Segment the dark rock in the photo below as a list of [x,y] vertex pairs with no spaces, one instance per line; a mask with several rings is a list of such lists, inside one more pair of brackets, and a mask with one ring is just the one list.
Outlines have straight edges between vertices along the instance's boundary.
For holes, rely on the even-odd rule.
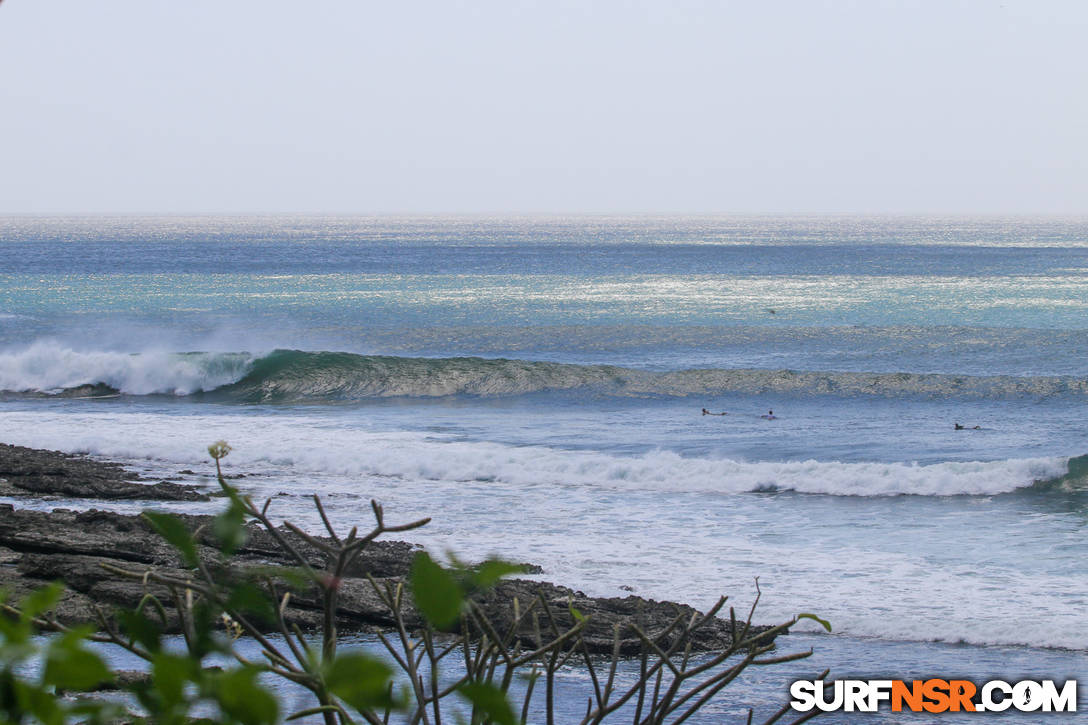
[[140,476],[115,463],[106,463],[53,451],[47,451],[0,444],[0,477],[6,484],[0,483],[0,494],[10,496],[55,496],[112,500],[144,500],[207,501],[208,497],[193,487],[163,482],[152,484],[138,483]]
[[[547,606],[555,623],[561,631],[577,624],[576,614],[586,620],[582,638],[591,653],[608,654],[613,651],[615,633],[619,635],[621,655],[639,654],[644,644],[634,627],[666,649],[676,638],[665,634],[678,618],[683,625],[703,615],[691,606],[670,602],[659,602],[631,595],[623,598],[595,598],[569,588],[542,582],[513,579],[499,582],[494,588],[474,597],[500,631],[505,631],[514,625],[513,610],[509,605],[516,597],[523,608],[539,597]],[[704,651],[726,649],[732,641],[731,623],[713,617],[692,633],[693,649]],[[518,632],[523,639],[533,640],[533,626],[527,621]],[[770,627],[753,627],[751,634],[758,634]]]
[[406,577],[409,573],[412,561],[416,553],[422,550],[421,546],[401,541],[379,541],[371,542],[358,558],[347,570],[346,574],[350,577],[360,577],[368,573],[372,576],[381,578],[390,577]]
[[152,681],[151,673],[146,671],[132,670],[114,670],[112,673],[113,679],[100,684],[88,691],[93,692],[128,690],[137,685],[148,684]]
[[65,389],[58,393],[50,395],[48,397],[73,398],[114,398],[119,396],[120,391],[102,382],[91,384],[85,384]]
[[139,517],[125,516],[92,510],[84,513],[57,511],[51,513],[23,510],[0,512],[0,545],[16,551],[53,554],[75,554],[103,557],[122,561],[155,564],[177,560],[176,554],[153,531],[148,523]]
[[[116,568],[140,574],[150,569],[159,574],[181,579],[193,576],[170,546],[161,540],[144,518],[101,511],[48,513],[0,508],[0,587],[11,586],[17,596],[53,580],[62,580],[69,588],[58,615],[65,622],[95,622],[92,603],[109,610],[115,607],[134,608],[149,591],[167,605],[169,629],[176,627],[177,618],[167,588],[116,574]],[[575,625],[574,609],[588,620],[583,638],[591,653],[611,653],[614,631],[620,631],[620,651],[624,654],[638,653],[643,645],[633,626],[652,637],[660,636],[678,616],[686,621],[698,613],[690,606],[635,597],[596,598],[551,583],[512,579],[472,597],[501,632],[512,627],[515,598],[522,610],[540,596],[559,628]],[[403,542],[377,542],[366,548],[339,587],[338,627],[345,631],[384,629],[394,625],[392,614],[365,576],[369,574],[379,586],[393,592],[400,585],[405,591],[401,613],[409,628],[423,624],[408,594],[407,575],[418,546]],[[222,580],[242,581],[253,567],[273,565],[295,566],[298,562],[281,550],[270,533],[250,525],[247,540],[227,563],[222,560],[215,546],[210,517],[183,515],[179,517],[196,536],[200,558]],[[306,628],[319,627],[321,604],[317,590],[313,587],[293,592],[288,620]],[[722,649],[732,641],[728,622],[714,618],[698,632],[693,644],[696,650]],[[321,571],[326,565],[324,553],[286,530],[278,531],[312,567]],[[524,641],[533,642],[534,628],[527,619],[518,634]]]

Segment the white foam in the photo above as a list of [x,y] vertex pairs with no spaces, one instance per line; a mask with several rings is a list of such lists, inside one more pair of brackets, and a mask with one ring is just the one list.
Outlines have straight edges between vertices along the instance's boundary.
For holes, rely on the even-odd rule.
[[22,350],[0,352],[0,390],[50,392],[85,384],[103,383],[124,393],[142,395],[157,393],[183,395],[202,390],[207,390],[236,381],[244,374],[252,358],[246,354],[181,354],[159,351],[132,353],[104,351],[79,351],[53,341],[38,341]]
[[[1065,471],[1063,459],[936,464],[756,463],[683,457],[661,452],[629,457],[535,446],[517,447],[414,432],[372,430],[365,421],[277,411],[269,414],[227,408],[223,414],[78,412],[67,410],[0,411],[3,435],[13,443],[101,454],[158,470],[185,467],[210,473],[206,445],[221,437],[235,446],[226,468],[248,474],[241,484],[258,498],[284,491],[294,495],[275,499],[274,514],[319,529],[306,496],[319,491],[337,525],[366,524],[366,497],[381,498],[392,521],[434,516],[434,522],[411,537],[440,552],[448,547],[469,558],[497,553],[543,565],[549,578],[600,595],[622,595],[619,585],[633,585],[639,594],[707,606],[721,593],[731,594],[740,612],[750,604],[757,575],[764,592],[759,621],[768,622],[810,610],[832,620],[838,632],[894,639],[1088,647],[1083,628],[1083,576],[1059,573],[1066,564],[1060,556],[1039,560],[1047,541],[1029,520],[991,530],[990,521],[979,517],[988,499],[981,496],[948,506],[933,497],[875,500],[888,493],[1001,493]],[[771,485],[816,493],[846,494],[853,499],[732,495],[738,492]],[[918,510],[939,517],[933,521],[910,519]]]
[[598,488],[731,493],[778,490],[846,496],[883,496],[907,494],[934,496],[1003,494],[1066,473],[1066,459],[1058,457],[928,464],[818,461],[784,462],[746,462],[717,458],[689,458],[663,450],[633,456],[450,439],[439,435],[405,432],[376,432],[353,427],[324,427],[311,418],[291,415],[173,416],[140,413],[40,415],[31,411],[2,414],[13,434],[27,445],[54,446],[111,456],[150,457],[186,463],[203,459],[207,444],[222,437],[237,445],[239,465],[286,466],[300,472],[385,476],[416,480],[491,481],[522,486],[583,486]]

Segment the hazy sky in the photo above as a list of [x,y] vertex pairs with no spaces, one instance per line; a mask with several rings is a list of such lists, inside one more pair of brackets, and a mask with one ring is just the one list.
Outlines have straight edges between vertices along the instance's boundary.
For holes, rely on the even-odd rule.
[[1088,3],[1081,0],[939,0],[914,2],[779,0],[733,2],[580,0],[575,2],[365,0],[4,0],[0,13],[0,213],[81,212],[893,212],[1088,213]]

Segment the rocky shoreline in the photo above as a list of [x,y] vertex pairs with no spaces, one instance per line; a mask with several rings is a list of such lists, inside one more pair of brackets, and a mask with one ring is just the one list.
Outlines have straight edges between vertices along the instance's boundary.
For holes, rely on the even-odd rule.
[[163,481],[148,483],[135,472],[127,471],[118,463],[101,462],[85,457],[0,443],[0,496],[13,497],[98,499],[105,500],[209,501],[210,497],[192,486]]
[[[67,587],[54,614],[64,624],[95,622],[95,607],[107,613],[118,607],[135,608],[147,590],[141,580],[117,575],[116,568],[138,573],[150,570],[182,579],[189,574],[177,552],[164,541],[143,517],[93,509],[80,512],[62,509],[47,511],[32,510],[0,503],[0,590],[7,590],[13,600],[58,579]],[[149,483],[120,465],[67,454],[0,444],[0,495],[8,498],[194,501],[209,501],[208,495],[191,486],[164,481]],[[630,625],[635,622],[646,632],[663,631],[679,614],[689,618],[697,612],[689,606],[637,597],[596,598],[554,583],[508,578],[475,599],[497,623],[506,620],[514,598],[524,603],[542,594],[560,627],[573,625],[572,606],[588,619],[583,638],[592,652],[611,653],[614,631],[619,627],[622,652],[636,653],[641,645]],[[418,546],[406,542],[378,540],[369,545],[339,586],[339,630],[344,631],[381,631],[393,626],[392,614],[375,593],[367,575],[381,584],[404,584]],[[178,515],[196,538],[200,559],[231,574],[257,567],[292,566],[295,562],[257,524],[249,524],[247,540],[225,564],[220,558],[209,515]],[[320,626],[321,610],[316,591],[301,590],[294,594],[287,620],[307,630]],[[716,618],[698,632],[693,649],[709,651],[727,648],[731,641],[731,622]],[[281,533],[318,571],[326,566],[323,551],[283,528]],[[402,610],[409,627],[422,623],[410,601]],[[168,608],[168,622],[175,624],[178,616]]]

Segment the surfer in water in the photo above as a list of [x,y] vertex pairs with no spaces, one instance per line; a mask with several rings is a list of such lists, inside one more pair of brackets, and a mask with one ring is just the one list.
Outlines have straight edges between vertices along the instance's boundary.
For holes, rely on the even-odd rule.
[[727,415],[727,412],[715,413],[710,412],[708,409],[704,408],[702,410],[702,415],[723,416]]
[[773,410],[769,410],[768,413],[760,416],[763,419],[772,420],[776,419],[776,417],[773,412]]
[[[965,426],[955,421],[954,426],[954,430],[963,430],[967,428]],[[971,428],[973,430],[979,430],[982,428],[978,425],[976,425]]]

